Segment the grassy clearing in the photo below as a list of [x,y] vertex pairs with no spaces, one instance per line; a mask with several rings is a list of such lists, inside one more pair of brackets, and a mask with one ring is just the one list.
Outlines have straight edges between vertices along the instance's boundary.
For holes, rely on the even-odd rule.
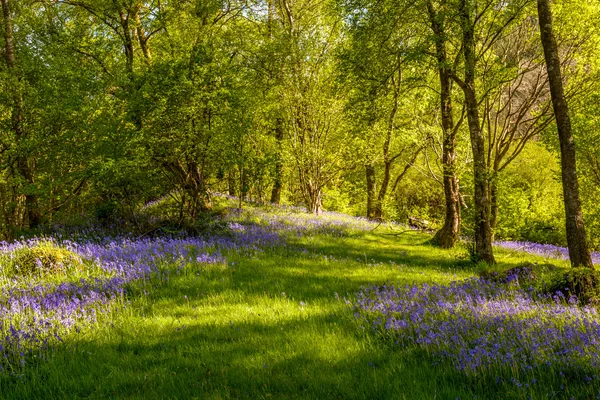
[[[372,284],[395,283],[446,283],[475,276],[478,269],[467,262],[465,250],[442,251],[427,244],[429,236],[414,232],[401,233],[382,228],[346,238],[321,235],[300,237],[285,247],[246,257],[230,255],[227,264],[188,264],[184,269],[173,269],[167,282],[149,282],[131,292],[128,307],[83,333],[70,335],[48,353],[46,358],[29,366],[18,376],[0,375],[0,397],[5,399],[74,398],[188,399],[267,398],[419,399],[534,398],[589,398],[598,393],[598,389],[584,386],[565,387],[565,381],[551,375],[543,385],[525,392],[484,379],[469,378],[447,366],[435,365],[424,351],[400,348],[375,337],[355,320],[350,302],[361,287]],[[498,258],[503,265],[514,266],[524,261],[535,262],[545,259],[500,250]],[[565,263],[553,260],[557,266]]]

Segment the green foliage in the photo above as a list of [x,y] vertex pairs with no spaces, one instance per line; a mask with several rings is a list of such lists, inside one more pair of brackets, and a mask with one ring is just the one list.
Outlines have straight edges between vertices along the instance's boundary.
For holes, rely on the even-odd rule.
[[478,265],[478,272],[480,277],[496,282],[512,282],[526,289],[534,286],[540,292],[545,291],[549,281],[555,277],[557,273],[561,273],[564,271],[553,264],[546,262],[523,262],[507,268],[506,264],[494,265],[491,266],[486,264]]
[[[44,224],[90,218],[135,225],[136,212],[148,201],[178,191],[174,214],[189,225],[212,205],[211,191],[230,192],[251,200],[268,201],[275,182],[282,183],[282,199],[295,205],[322,202],[325,209],[366,215],[365,165],[373,165],[376,192],[383,187],[385,162],[391,160],[390,181],[382,203],[384,218],[405,222],[410,216],[428,220],[437,228],[445,216],[441,179],[441,134],[437,78],[430,55],[435,52],[424,2],[313,1],[245,3],[240,1],[170,2],[87,0],[75,2],[11,2],[17,68],[0,65],[0,238],[11,239],[30,228],[27,211],[34,209]],[[557,30],[572,61],[565,62],[577,141],[585,219],[593,247],[600,247],[599,175],[599,70],[597,23],[600,13],[598,5],[579,0],[555,5]],[[552,126],[541,133],[551,152],[534,142],[526,143],[522,153],[494,178],[500,188],[498,238],[565,244],[564,222],[555,141]],[[484,8],[479,31],[495,31],[508,22],[506,36],[488,48],[479,32],[475,39],[483,50],[476,89],[489,94],[489,102],[481,101],[482,128],[489,134],[514,125],[496,110],[504,102],[506,86],[520,70],[537,71],[542,59],[533,20],[534,6],[521,0]],[[458,130],[457,170],[465,206],[462,210],[468,236],[473,207],[470,153],[466,125]],[[456,59],[456,75],[463,76],[455,3],[433,2],[447,28],[448,58]],[[490,160],[505,150],[504,161],[521,148],[516,144],[527,133],[520,127],[507,148],[488,142]],[[419,148],[423,148],[413,168],[391,193],[393,182]],[[455,123],[460,120],[463,98],[457,84],[452,91]],[[523,100],[532,86],[532,75],[526,75],[515,91]],[[16,98],[22,99],[22,134],[15,131]],[[531,102],[531,117],[542,112],[546,97]],[[586,18],[572,18],[574,13],[586,14]]]
[[578,163],[580,174],[580,187],[582,195],[583,211],[587,229],[590,234],[590,242],[593,248],[598,249],[600,246],[600,238],[596,232],[600,232],[600,209],[597,205],[600,198],[600,146],[597,145],[600,143],[600,96],[597,92],[592,95],[586,97],[581,107],[577,109],[573,119],[574,127],[578,148]]
[[559,180],[559,165],[556,155],[545,149],[541,144],[533,143],[524,149],[522,154],[498,176],[499,198],[499,219],[496,234],[497,239],[520,240],[561,245],[566,245],[566,240],[564,222],[564,211],[561,201],[562,187]]
[[563,301],[568,301],[571,295],[576,295],[580,304],[597,304],[600,300],[600,272],[596,269],[577,267],[565,269],[546,262],[525,262],[508,268],[504,265],[478,265],[479,274],[482,278],[497,282],[511,283],[526,289],[534,290],[542,295],[556,296],[559,291]]
[[420,171],[413,171],[401,184],[394,196],[395,219],[402,223],[407,223],[410,216],[426,220],[439,225],[443,220],[445,210],[444,207],[443,187],[436,181],[432,179],[425,179]]

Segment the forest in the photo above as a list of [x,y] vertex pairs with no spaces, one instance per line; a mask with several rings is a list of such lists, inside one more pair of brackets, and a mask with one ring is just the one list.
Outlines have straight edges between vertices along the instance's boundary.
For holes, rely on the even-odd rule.
[[600,314],[600,271],[600,154],[600,2],[585,0],[0,0],[0,370],[0,398],[269,398],[597,398],[600,394]]

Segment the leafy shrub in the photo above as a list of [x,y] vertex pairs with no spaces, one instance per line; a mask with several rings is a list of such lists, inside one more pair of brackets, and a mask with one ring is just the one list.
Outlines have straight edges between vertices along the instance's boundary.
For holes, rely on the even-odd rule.
[[561,201],[562,187],[557,171],[559,171],[559,160],[556,155],[541,145],[534,142],[524,149],[519,157],[497,176],[498,192],[498,225],[495,232],[497,239],[527,241],[565,246],[566,238],[564,218],[564,208]]
[[95,212],[95,216],[97,220],[103,223],[107,223],[112,221],[119,217],[120,211],[120,207],[118,202],[114,200],[107,200],[97,205],[96,204]]
[[226,235],[230,233],[229,231],[227,222],[225,218],[227,211],[224,209],[216,209],[214,210],[209,210],[199,213],[195,221],[187,224],[184,224],[183,229],[193,234],[202,236],[213,235]]
[[519,230],[521,240],[537,243],[547,243],[561,245],[566,243],[566,235],[565,230],[558,220],[544,221],[532,220]]

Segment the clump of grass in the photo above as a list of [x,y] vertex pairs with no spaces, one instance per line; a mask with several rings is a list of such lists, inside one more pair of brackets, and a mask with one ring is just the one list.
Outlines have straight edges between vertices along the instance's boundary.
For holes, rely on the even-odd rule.
[[50,241],[40,241],[31,246],[25,246],[19,247],[4,256],[4,274],[7,278],[18,277],[25,277],[38,274],[40,275],[57,274],[65,275],[74,272],[81,272],[84,268],[84,264],[82,258],[75,253]]

